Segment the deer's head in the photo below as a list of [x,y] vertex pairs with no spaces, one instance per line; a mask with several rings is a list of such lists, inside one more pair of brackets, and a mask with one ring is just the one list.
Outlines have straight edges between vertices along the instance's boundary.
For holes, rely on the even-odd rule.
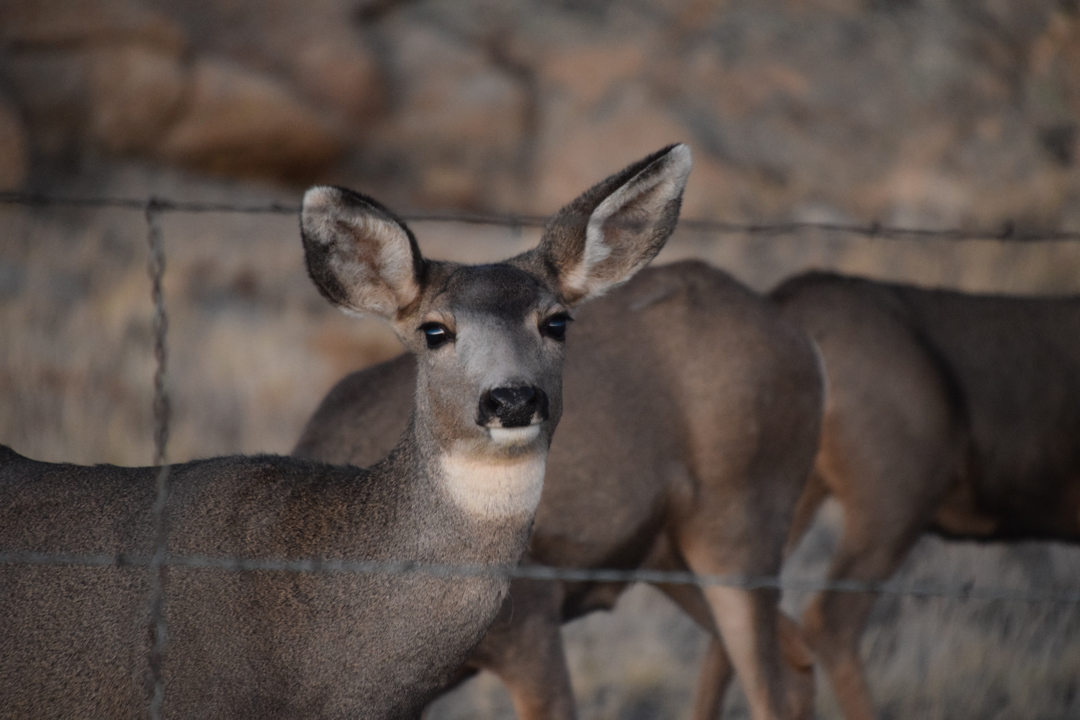
[[368,197],[337,187],[314,187],[305,194],[301,225],[309,273],[324,296],[347,312],[379,316],[389,322],[419,364],[414,426],[424,448],[480,466],[540,458],[540,467],[561,413],[561,380],[564,340],[575,306],[627,280],[657,254],[674,228],[691,161],[689,147],[676,144],[640,161],[590,189],[550,219],[538,247],[498,264],[466,265],[424,259],[409,228],[390,211]]

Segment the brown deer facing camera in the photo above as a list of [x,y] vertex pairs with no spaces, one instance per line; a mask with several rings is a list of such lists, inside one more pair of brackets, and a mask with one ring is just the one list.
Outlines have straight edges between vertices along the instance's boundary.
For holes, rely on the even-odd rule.
[[[403,222],[374,201],[346,190],[318,186],[305,194],[301,225],[309,273],[324,295],[347,312],[378,315],[389,322],[416,359],[415,405],[407,429],[389,457],[366,470],[287,457],[224,457],[172,466],[167,511],[169,556],[395,561],[500,566],[516,564],[525,547],[542,488],[548,446],[562,410],[561,376],[568,314],[578,304],[624,281],[656,255],[674,228],[691,161],[688,147],[676,144],[644,159],[592,188],[552,218],[538,247],[501,263],[473,266],[426,260]],[[171,565],[165,568],[165,611],[169,634],[163,662],[165,718],[415,718],[434,693],[447,683],[497,614],[509,584],[505,578],[222,570]],[[135,718],[144,716],[148,705],[149,575],[145,568],[4,564],[0,571],[0,716],[23,718]],[[155,468],[85,467],[32,461],[0,446],[0,551],[151,555]]]

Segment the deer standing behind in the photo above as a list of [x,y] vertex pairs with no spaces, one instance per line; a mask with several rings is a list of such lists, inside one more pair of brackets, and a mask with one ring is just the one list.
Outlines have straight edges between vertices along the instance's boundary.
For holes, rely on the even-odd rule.
[[[284,457],[224,457],[172,466],[168,501],[169,555],[282,559],[345,559],[501,566],[515,564],[524,549],[541,491],[548,445],[561,413],[563,342],[570,308],[628,278],[657,254],[675,225],[691,161],[688,147],[678,144],[648,157],[588,191],[552,218],[538,247],[500,264],[468,266],[423,259],[409,229],[369,198],[338,188],[314,188],[305,195],[301,224],[309,273],[324,295],[347,311],[384,317],[416,358],[415,406],[406,431],[388,458],[367,470]],[[447,682],[496,615],[509,584],[503,578],[264,571],[237,572],[172,565],[164,571],[169,639],[163,660],[165,718],[414,718],[435,691]],[[0,715],[22,718],[143,718],[148,706],[149,597],[146,568],[5,564],[0,570]],[[151,556],[154,468],[87,467],[31,461],[0,445],[0,551]]]
[[[930,529],[952,537],[993,540],[1030,539],[1080,540],[1080,297],[1022,298],[933,290],[813,272],[786,281],[772,293],[783,313],[810,333],[823,354],[828,388],[821,450],[792,528],[791,546],[802,536],[824,498],[832,494],[844,510],[843,532],[829,570],[830,580],[883,581],[893,574],[920,535]],[[826,671],[848,720],[872,719],[874,712],[859,653],[859,640],[876,597],[872,594],[826,593],[814,597],[803,618],[806,635]]]
[[[548,460],[548,471],[527,556],[531,561],[559,567],[685,570],[719,575],[771,576],[779,573],[786,534],[817,450],[823,391],[818,359],[805,335],[781,318],[775,307],[722,272],[696,261],[649,269],[579,312],[567,343],[565,412]],[[712,635],[699,689],[696,718],[717,718],[730,672],[725,645],[756,718],[804,718],[813,712],[812,660],[792,624],[778,612],[776,591],[672,585],[660,587]],[[625,584],[514,580],[505,607],[461,674],[481,668],[495,672],[509,687],[520,719],[573,718],[574,702],[561,641],[560,624],[593,610],[611,608]],[[333,462],[373,462],[387,453],[406,424],[417,364],[405,355],[346,377],[328,395],[309,422],[294,453]]]

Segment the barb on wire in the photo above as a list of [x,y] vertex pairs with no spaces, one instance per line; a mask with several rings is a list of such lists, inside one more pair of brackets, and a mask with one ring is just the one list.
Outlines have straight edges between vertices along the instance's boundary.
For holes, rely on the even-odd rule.
[[155,450],[153,463],[159,467],[155,483],[155,499],[153,509],[153,533],[155,540],[155,551],[149,562],[151,633],[153,639],[148,658],[153,688],[149,709],[150,720],[159,720],[164,699],[163,665],[168,632],[164,609],[165,600],[164,579],[167,545],[167,530],[165,512],[167,502],[169,466],[167,462],[167,446],[169,435],[170,405],[166,387],[167,353],[166,338],[168,323],[164,300],[163,285],[165,258],[160,222],[161,203],[152,197],[145,205],[149,249],[148,270],[150,276],[153,307],[154,353],[157,365],[154,376],[154,397],[153,402]]
[[[1012,220],[1006,220],[998,228],[924,228],[889,226],[876,221],[867,224],[796,221],[745,223],[700,219],[685,218],[679,221],[681,229],[720,235],[737,235],[782,236],[816,232],[859,236],[877,239],[965,241],[1002,241],[1032,243],[1080,240],[1080,231],[1058,230],[1020,230]],[[459,211],[414,211],[402,215],[407,222],[447,222],[499,226],[514,228],[545,226],[550,218],[535,215],[482,213]],[[67,197],[35,193],[1,192],[0,203],[33,206],[60,206],[144,210],[148,205],[148,200],[135,198],[83,197]],[[202,213],[227,213],[299,215],[299,206],[275,202],[263,204],[237,204],[171,200],[158,198],[152,201],[159,212]]]
[[[944,584],[920,582],[916,583],[891,580],[877,583],[784,578],[777,576],[707,575],[684,571],[565,568],[541,565],[459,565],[401,561],[377,561],[330,559],[301,559],[295,560],[194,556],[166,556],[161,560],[164,566],[223,570],[235,572],[268,571],[312,573],[389,574],[393,575],[420,574],[438,577],[499,577],[547,581],[654,584],[739,587],[745,589],[772,589],[795,592],[835,592],[990,601],[1013,601],[1031,603],[1080,604],[1080,588],[1027,589],[986,586],[977,587],[971,582]],[[0,564],[28,564],[133,567],[150,567],[155,558],[133,554],[98,554],[23,552],[0,551]]]

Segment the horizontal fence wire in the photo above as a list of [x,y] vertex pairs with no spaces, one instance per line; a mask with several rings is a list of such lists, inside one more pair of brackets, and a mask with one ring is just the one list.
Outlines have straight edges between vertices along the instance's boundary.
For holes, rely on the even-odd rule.
[[[1031,243],[1043,242],[1080,241],[1080,230],[1028,230],[1018,227],[1015,221],[1007,220],[994,228],[923,228],[894,226],[875,221],[868,224],[802,221],[754,222],[748,223],[686,218],[679,220],[679,227],[697,232],[725,235],[739,234],[762,235],[791,235],[809,232],[845,234],[884,239],[971,241],[995,240]],[[129,198],[58,196],[38,193],[0,192],[0,204],[133,210],[143,212],[152,202],[157,212],[198,213],[230,213],[272,215],[300,215],[300,206],[281,203],[243,204],[171,200],[155,197],[147,199]],[[536,215],[483,213],[459,211],[415,211],[401,215],[404,220],[418,222],[445,222],[512,227],[543,227],[551,218]]]
[[[374,561],[335,559],[268,559],[168,555],[164,548],[164,537],[160,536],[154,556],[127,554],[90,554],[0,550],[0,564],[16,564],[146,568],[155,573],[164,567],[214,569],[237,572],[274,571],[305,573],[420,574],[439,577],[488,577],[581,583],[644,583],[662,585],[728,586],[751,590],[770,589],[792,592],[835,592],[1031,603],[1080,604],[1080,587],[1032,589],[980,586],[973,583],[879,582],[812,580],[769,576],[711,575],[682,571],[600,568],[567,568],[530,564],[511,566],[438,564],[406,561]],[[150,272],[154,285],[156,345],[159,372],[155,377],[156,463],[164,463],[168,426],[167,397],[164,393],[165,348],[164,334],[167,321],[159,288],[164,267],[161,231],[157,221],[164,212],[299,215],[300,207],[281,203],[243,204],[178,201],[157,197],[145,198],[73,197],[8,192],[0,194],[0,204],[132,210],[145,213],[151,248]],[[868,225],[806,222],[745,223],[684,219],[679,226],[696,231],[729,234],[786,235],[810,232],[842,233],[888,239],[1042,241],[1080,241],[1079,231],[1020,231],[1009,221],[997,229],[934,229],[893,227],[874,222]],[[451,212],[422,212],[405,215],[405,220],[466,223],[516,227],[542,227],[549,219],[537,216]],[[154,524],[162,523],[169,465],[161,464]],[[157,630],[164,639],[163,624]]]
[[[581,583],[642,583],[658,585],[691,585],[701,587],[722,586],[750,590],[769,589],[800,593],[833,592],[966,600],[1005,601],[1075,605],[1080,603],[1080,588],[1059,588],[1040,590],[959,584],[889,581],[875,583],[788,578],[765,576],[700,574],[689,571],[674,571],[639,569],[576,569],[534,564],[510,565],[480,565],[432,563],[405,561],[380,561],[308,558],[295,560],[170,555],[160,560],[162,566],[198,569],[213,569],[237,572],[268,571],[300,573],[401,575],[416,574],[442,578],[481,577]],[[153,556],[130,554],[90,554],[23,551],[0,551],[0,564],[24,564],[93,567],[150,568],[155,561]]]

